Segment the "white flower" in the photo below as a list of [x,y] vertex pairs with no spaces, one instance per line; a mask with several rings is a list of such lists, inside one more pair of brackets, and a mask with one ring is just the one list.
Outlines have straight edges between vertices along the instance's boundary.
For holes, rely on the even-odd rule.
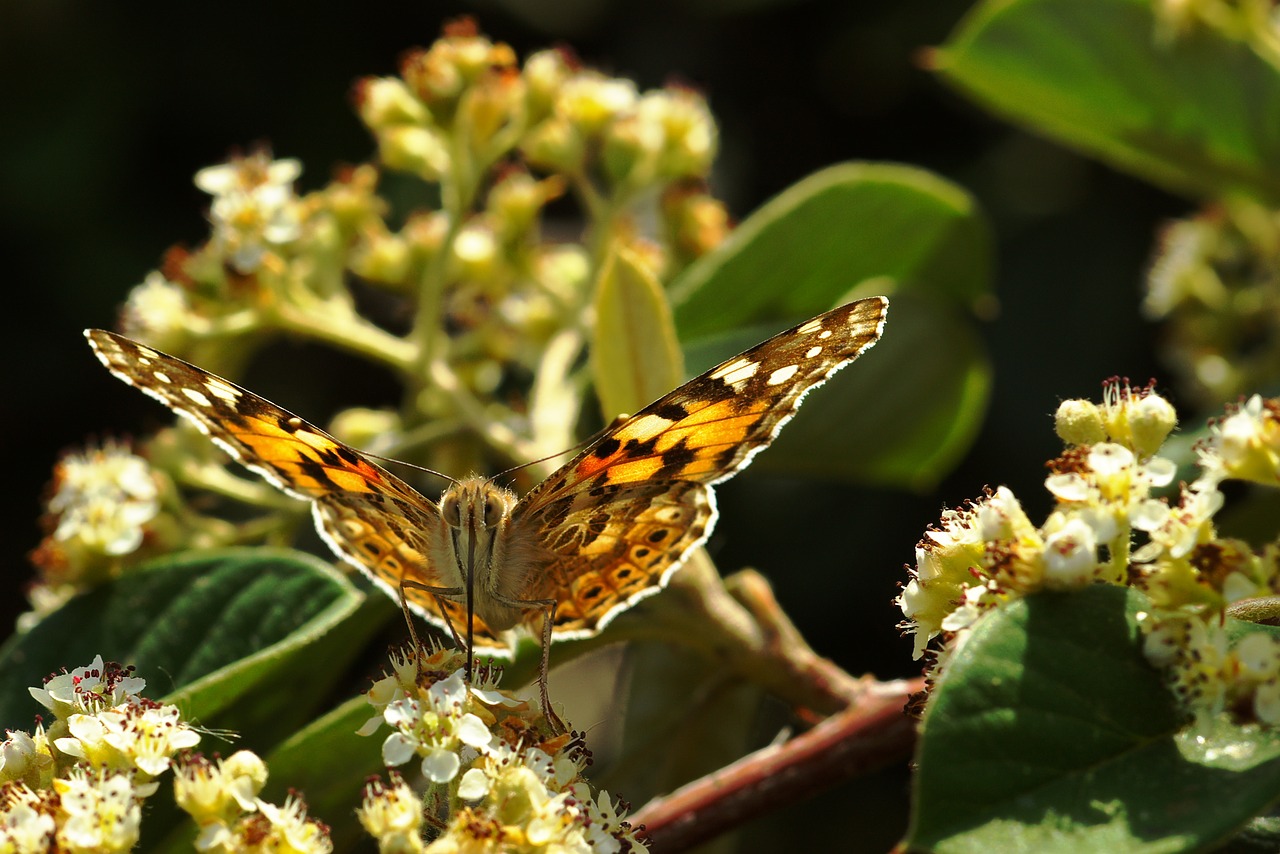
[[257,799],[256,804],[262,820],[252,834],[260,838],[259,847],[252,850],[292,852],[299,854],[325,854],[332,851],[333,847],[326,828],[308,817],[305,803],[290,795],[281,807]]
[[1130,517],[1133,527],[1147,532],[1151,541],[1135,552],[1133,558],[1136,562],[1148,562],[1164,554],[1175,559],[1184,558],[1200,542],[1213,534],[1213,518],[1223,505],[1223,495],[1210,481],[1200,480],[1184,491],[1177,508],[1171,508],[1162,500],[1148,499],[1136,505]]
[[55,820],[42,803],[42,796],[21,783],[6,787],[4,801],[0,805],[0,851],[22,854],[43,854],[51,849],[56,828]]
[[159,512],[158,490],[150,468],[146,461],[118,445],[106,444],[101,448],[66,457],[58,465],[55,477],[57,490],[46,506],[59,519],[53,536],[58,542],[76,541],[92,551],[105,555],[116,556],[132,553],[142,543],[145,527]]
[[398,775],[393,775],[389,786],[377,781],[366,786],[364,799],[357,811],[358,818],[368,833],[378,841],[380,852],[415,852],[424,849],[419,830],[423,815],[423,802]]
[[176,349],[173,344],[180,343],[191,327],[199,322],[192,312],[186,293],[179,284],[169,281],[161,272],[153,271],[147,275],[143,282],[130,291],[122,311],[122,330],[131,337],[140,338],[155,346],[167,349]]
[[1072,517],[1060,529],[1046,537],[1044,549],[1045,581],[1047,587],[1060,589],[1080,587],[1092,581],[1097,564],[1097,545],[1093,529],[1080,518]]
[[41,688],[32,687],[28,689],[33,698],[52,711],[61,721],[78,712],[91,713],[125,703],[137,698],[145,687],[145,680],[131,675],[132,668],[122,669],[115,665],[107,667],[99,654],[91,664],[54,677]]
[[260,152],[249,157],[235,159],[229,163],[200,170],[195,177],[196,186],[215,197],[210,209],[214,241],[226,255],[229,263],[239,272],[247,274],[257,271],[269,249],[296,241],[301,234],[301,206],[294,194],[292,184],[302,172],[300,162],[292,159],[270,161],[265,153]]
[[127,710],[116,708],[100,715],[104,729],[103,741],[127,757],[143,773],[152,777],[157,776],[167,770],[172,756],[179,751],[193,747],[200,742],[200,735],[182,720],[179,709],[171,704],[148,707],[135,706]]
[[444,783],[453,779],[461,767],[463,749],[477,750],[489,745],[493,737],[483,720],[473,713],[465,711],[465,704],[469,695],[460,669],[446,679],[436,682],[427,691],[418,690],[417,698],[406,696],[387,704],[383,713],[384,720],[396,730],[383,743],[383,760],[390,767],[402,765],[416,755],[422,756],[422,773],[435,783]]
[[54,780],[54,786],[60,797],[60,806],[63,817],[59,824],[57,839],[64,850],[72,852],[110,852],[131,850],[138,841],[141,811],[131,782],[127,776],[103,771],[88,772],[76,767],[67,778]]

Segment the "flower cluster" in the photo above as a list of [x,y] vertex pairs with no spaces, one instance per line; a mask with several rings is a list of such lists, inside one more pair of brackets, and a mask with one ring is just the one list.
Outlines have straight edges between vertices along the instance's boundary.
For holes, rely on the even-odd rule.
[[1280,593],[1280,546],[1260,549],[1218,534],[1214,518],[1225,502],[1219,486],[1228,478],[1280,486],[1280,403],[1254,397],[1215,423],[1197,449],[1202,474],[1172,497],[1161,493],[1175,477],[1175,463],[1157,453],[1177,421],[1171,405],[1153,391],[1114,381],[1107,386],[1102,407],[1081,399],[1063,402],[1056,416],[1057,432],[1069,447],[1052,464],[1046,486],[1057,506],[1041,526],[1034,526],[1009,488],[1002,487],[963,508],[948,512],[918,545],[913,576],[897,600],[915,637],[915,657],[922,657],[931,639],[944,634],[950,641],[939,663],[982,614],[1012,599],[1043,589],[1072,589],[1095,583],[1130,584],[1147,594],[1152,607],[1140,616],[1146,657],[1164,671],[1173,689],[1194,715],[1211,715],[1227,708],[1271,724],[1280,724],[1280,642],[1256,632],[1232,647],[1222,617],[1245,602]]
[[197,744],[201,737],[182,720],[176,708],[142,698],[143,680],[114,664],[104,664],[100,656],[89,665],[49,679],[42,688],[30,688],[32,696],[52,713],[55,719],[47,731],[39,724],[34,734],[10,731],[0,751],[0,850],[92,852],[129,851],[138,842],[142,801],[158,789],[156,778],[168,769],[174,755]]
[[393,673],[375,684],[367,696],[379,713],[360,731],[368,736],[385,723],[394,731],[383,742],[383,759],[389,767],[400,767],[417,758],[434,804],[447,806],[449,816],[434,841],[424,843],[420,832],[424,803],[394,771],[388,783],[376,781],[368,785],[359,814],[362,823],[384,851],[468,852],[517,850],[534,852],[577,851],[617,852],[644,848],[624,818],[626,807],[614,804],[606,792],[594,797],[581,774],[591,759],[577,733],[549,737],[531,720],[528,705],[490,687],[497,674],[481,669],[470,687],[463,682],[460,653],[439,650],[428,656],[411,653],[392,657]]
[[[43,526],[47,533],[30,557],[40,575],[26,593],[33,609],[19,618],[19,630],[26,630],[67,601],[71,596],[123,575],[150,557],[170,551],[180,544],[195,546],[228,541],[233,528],[222,521],[193,514],[176,505],[172,478],[154,460],[165,453],[166,441],[154,441],[147,444],[147,459],[120,443],[109,442],[64,456],[56,465],[44,505]],[[209,456],[206,442],[199,455],[168,453],[175,464],[168,469],[174,472],[199,466],[198,459]],[[209,468],[222,472],[221,467],[210,464]]]
[[32,556],[42,576],[29,594],[37,615],[47,614],[80,589],[110,577],[118,570],[121,558],[140,549],[160,511],[160,490],[156,476],[146,461],[122,445],[111,443],[64,456],[56,465],[42,522],[48,533]]
[[199,828],[195,850],[217,854],[246,851],[287,851],[299,854],[325,854],[333,849],[326,826],[307,815],[306,805],[298,796],[290,795],[280,807],[257,798],[267,779],[267,769],[262,760],[250,751],[239,751],[225,759],[209,760],[198,754],[190,754],[176,767],[174,793],[177,804],[195,820]]

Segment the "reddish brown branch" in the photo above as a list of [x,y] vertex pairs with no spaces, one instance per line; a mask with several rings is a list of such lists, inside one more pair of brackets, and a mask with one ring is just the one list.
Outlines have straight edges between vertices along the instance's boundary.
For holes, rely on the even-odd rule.
[[682,851],[775,808],[803,799],[844,780],[906,757],[915,739],[915,722],[902,712],[909,697],[923,688],[921,680],[876,684],[864,691],[856,705],[834,715],[783,745],[765,748],[645,806],[631,818],[633,824],[645,826],[640,835],[649,840],[653,851],[662,854]]

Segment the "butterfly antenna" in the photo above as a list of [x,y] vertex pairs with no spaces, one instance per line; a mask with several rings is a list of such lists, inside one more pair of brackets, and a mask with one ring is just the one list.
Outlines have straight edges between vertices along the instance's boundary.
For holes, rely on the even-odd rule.
[[458,480],[444,473],[421,465],[365,451],[360,451],[362,456],[377,460],[381,462],[410,468],[414,470],[438,477],[455,485],[459,483]]
[[627,419],[627,415],[620,415],[612,424],[596,432],[575,444],[565,449],[540,458],[516,465],[495,474],[489,478],[489,482],[494,482],[520,470],[563,455],[577,451],[593,443],[615,428],[618,424]]

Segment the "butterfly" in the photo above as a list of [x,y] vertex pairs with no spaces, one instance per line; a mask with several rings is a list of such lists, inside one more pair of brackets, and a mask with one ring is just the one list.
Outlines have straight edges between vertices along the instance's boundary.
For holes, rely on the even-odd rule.
[[467,626],[468,669],[473,653],[505,653],[500,632],[542,621],[542,701],[546,711],[546,655],[553,638],[588,638],[639,600],[659,591],[692,551],[706,540],[718,517],[713,486],[744,468],[794,414],[806,394],[874,345],[883,332],[888,300],[879,296],[847,304],[791,328],[704,373],[613,426],[522,498],[488,478],[473,475],[450,483],[436,503],[368,457],[293,414],[228,381],[120,335],[100,329],[84,332],[97,356],[113,375],[156,399],[190,421],[240,462],[284,491],[310,502],[318,531],[336,553],[420,616],[458,637],[455,626]]

